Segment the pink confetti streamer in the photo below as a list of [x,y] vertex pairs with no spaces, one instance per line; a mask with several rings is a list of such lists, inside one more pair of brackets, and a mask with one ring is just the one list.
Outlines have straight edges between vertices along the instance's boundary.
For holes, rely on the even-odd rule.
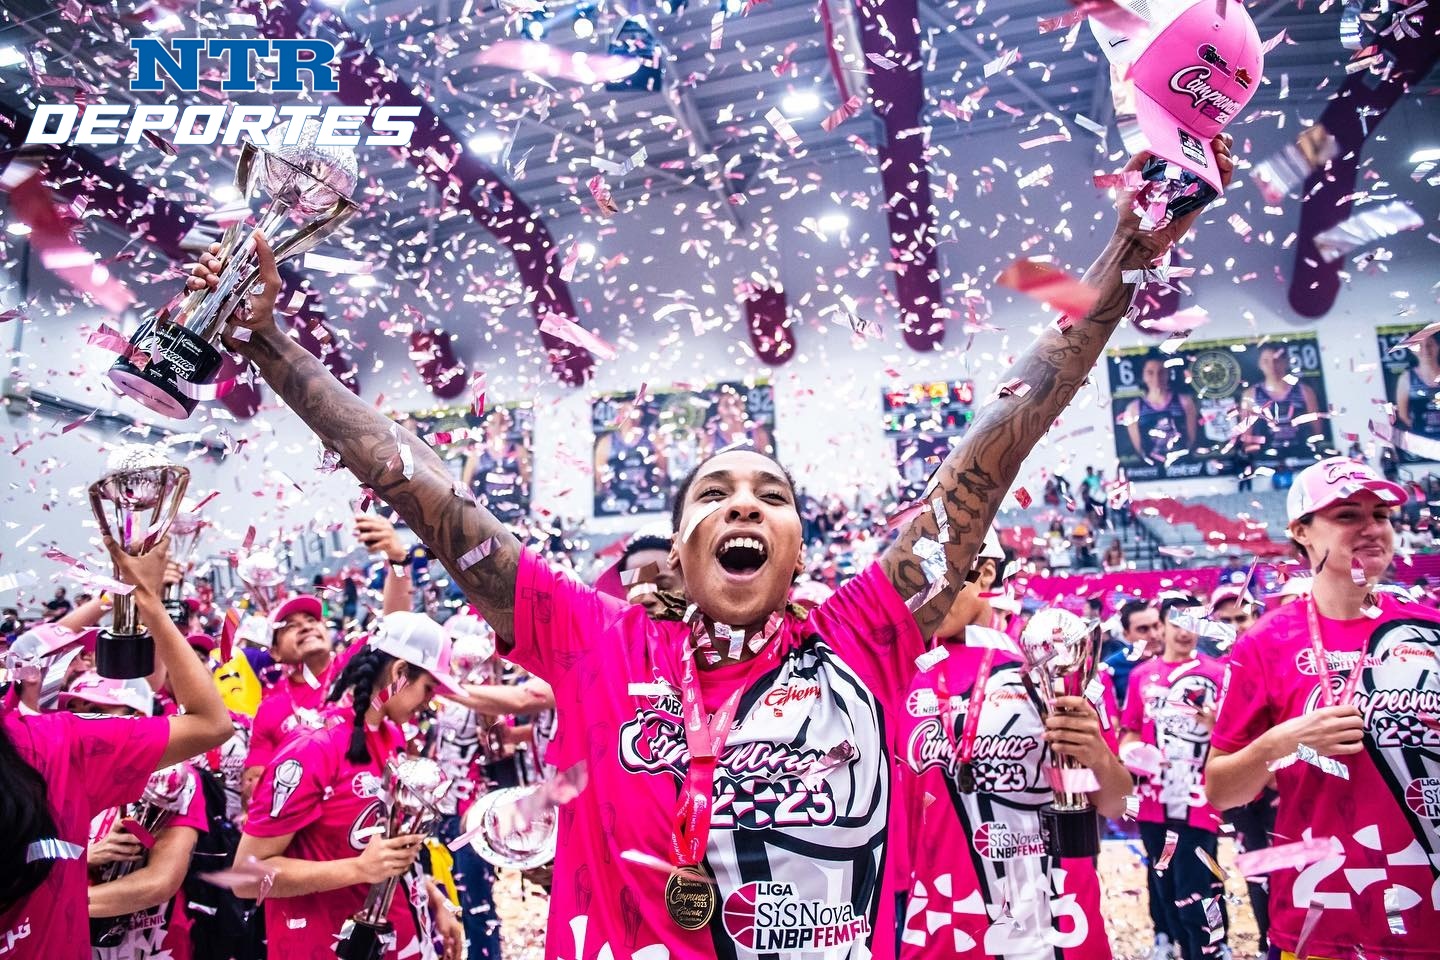
[[1336,837],[1324,837],[1305,840],[1241,853],[1235,859],[1235,870],[1245,877],[1255,877],[1287,869],[1298,869],[1328,857],[1342,855],[1343,847]]
[[570,319],[555,313],[548,313],[540,324],[540,331],[582,348],[605,360],[614,360],[619,355],[612,345]]
[[1028,259],[1021,259],[1012,264],[997,278],[997,283],[1025,294],[1073,317],[1083,317],[1092,310],[1099,297],[1099,291],[1076,280],[1052,264]]

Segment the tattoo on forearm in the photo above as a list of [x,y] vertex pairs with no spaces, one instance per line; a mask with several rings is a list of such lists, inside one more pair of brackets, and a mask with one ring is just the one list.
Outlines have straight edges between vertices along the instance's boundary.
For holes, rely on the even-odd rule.
[[[1064,331],[1049,327],[1001,380],[1019,379],[1030,387],[1025,396],[1004,396],[989,403],[939,467],[929,499],[940,498],[948,523],[948,538],[943,542],[948,570],[946,585],[914,613],[917,624],[926,638],[932,635],[948,612],[989,527],[1030,452],[1084,384],[1109,339],[1130,306],[1135,287],[1120,281],[1122,266],[1136,261],[1138,242],[1113,243],[1087,273],[1085,280],[1100,289],[1102,294],[1090,314]],[[939,526],[928,508],[910,520],[880,560],[897,590],[905,600],[932,588],[913,549],[920,538],[938,538]]]
[[[371,407],[332,377],[322,363],[278,330],[269,336],[253,338],[246,351],[268,383],[364,486],[396,510],[446,570],[508,647],[513,639],[515,586],[520,543],[487,509],[458,489],[444,463],[427,444]],[[461,570],[459,559],[490,538],[495,542],[487,557]],[[409,446],[413,462],[412,476],[407,480],[399,464],[398,442]]]

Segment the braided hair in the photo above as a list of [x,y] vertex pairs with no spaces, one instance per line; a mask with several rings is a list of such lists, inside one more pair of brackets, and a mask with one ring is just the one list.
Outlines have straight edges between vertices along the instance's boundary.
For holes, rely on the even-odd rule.
[[[347,690],[351,691],[354,711],[352,735],[345,757],[353,764],[363,764],[371,761],[365,737],[365,716],[371,706],[375,683],[398,658],[371,646],[366,646],[351,658],[332,687],[326,702],[339,702]],[[407,663],[406,674],[408,680],[415,681],[423,675],[425,670]]]
[[2,724],[0,724],[0,823],[7,825],[0,833],[0,862],[11,866],[0,874],[0,914],[29,896],[48,878],[55,861],[49,856],[31,858],[28,851],[33,842],[57,837],[58,829],[50,806],[47,785],[43,775],[23,757]]

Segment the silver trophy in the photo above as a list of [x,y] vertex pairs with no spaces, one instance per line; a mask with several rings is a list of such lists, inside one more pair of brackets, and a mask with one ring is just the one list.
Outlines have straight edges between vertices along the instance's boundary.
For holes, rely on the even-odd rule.
[[215,346],[225,325],[259,277],[259,265],[249,235],[257,228],[269,243],[277,262],[306,252],[345,223],[359,209],[350,196],[358,182],[357,160],[351,148],[317,144],[321,124],[312,118],[301,122],[297,142],[290,144],[291,120],[267,134],[268,149],[247,141],[243,144],[233,183],[253,210],[263,202],[253,229],[248,221],[232,224],[222,238],[220,256],[225,263],[216,288],[189,292],[171,314],[168,308],[144,321],[130,341],[130,350],[113,364],[107,375],[120,390],[155,412],[181,420],[191,415],[199,400],[198,384],[210,382],[224,358]]
[[[189,470],[168,460],[159,449],[139,444],[118,448],[110,457],[107,474],[88,488],[92,510],[103,532],[116,542],[124,553],[136,557],[147,555],[167,533],[178,512],[189,478]],[[140,622],[133,595],[127,593],[114,596],[112,629],[101,632],[96,649],[96,668],[103,676],[125,679],[148,676],[154,671],[154,641]]]
[[[436,762],[427,758],[402,756],[393,758],[388,762],[381,781],[379,798],[386,811],[384,836],[390,838],[411,834],[425,834],[431,832],[444,816],[439,803],[451,787],[451,781]],[[343,924],[336,950],[339,960],[378,960],[384,953],[386,941],[393,938],[393,926],[387,918],[400,877],[392,877],[370,887],[362,909]]]
[[[1099,664],[1100,637],[1096,625],[1060,608],[1045,608],[1036,613],[1025,627],[1019,642],[1025,663],[1024,683],[1040,706],[1042,718],[1056,712],[1055,699],[1061,696],[1083,696],[1095,677]],[[1057,857],[1088,857],[1099,855],[1099,819],[1085,791],[1064,789],[1068,771],[1084,769],[1076,759],[1052,754],[1055,775],[1052,779],[1054,799],[1040,810],[1040,823],[1050,854]]]
[[[150,777],[140,799],[126,805],[121,812],[121,824],[126,831],[140,840],[147,851],[153,846],[156,835],[193,801],[195,782],[188,765],[181,763],[155,771]],[[115,917],[95,917],[90,920],[91,942],[94,947],[113,947],[119,945],[130,929],[133,913]],[[139,860],[111,862],[100,868],[95,883],[102,884],[118,880],[145,865],[148,855]]]
[[196,513],[179,513],[171,524],[170,560],[178,566],[181,572],[181,579],[174,583],[167,584],[165,589],[164,604],[173,622],[183,627],[189,618],[183,597],[184,578],[187,573],[201,533],[208,524]]
[[476,853],[492,865],[529,872],[547,870],[556,853],[558,806],[538,802],[545,789],[544,783],[530,786],[509,787],[491,791],[479,797],[466,813],[463,826],[467,835],[473,834],[471,843]]
[[248,599],[254,611],[248,615],[238,630],[239,636],[266,647],[270,646],[271,636],[269,625],[269,617],[284,595],[286,583],[284,574],[280,571],[278,559],[269,550],[254,550],[238,563],[237,575],[246,587]]

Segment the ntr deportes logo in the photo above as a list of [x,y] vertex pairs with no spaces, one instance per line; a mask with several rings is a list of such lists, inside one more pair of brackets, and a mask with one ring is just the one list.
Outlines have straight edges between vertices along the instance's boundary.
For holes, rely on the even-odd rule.
[[[324,146],[356,146],[362,142],[361,126],[367,122],[372,132],[362,139],[367,146],[400,146],[410,143],[419,106],[322,106],[301,103],[252,105],[102,104],[41,104],[25,140],[26,144],[135,145],[145,136],[164,138],[177,145],[236,144],[242,136],[269,147],[295,144],[308,119],[321,123],[317,143]],[[256,65],[261,60],[274,63],[274,79],[267,84],[269,94],[338,92],[340,86],[336,75],[340,49],[332,42],[316,39],[272,40],[268,39],[180,38],[169,40],[142,38],[129,41],[136,58],[128,89],[137,93],[161,93],[168,86],[185,93],[199,92],[202,73],[208,81],[218,72],[221,92],[252,93],[262,89],[256,78]],[[284,143],[269,143],[266,133],[282,121],[287,123]]]

